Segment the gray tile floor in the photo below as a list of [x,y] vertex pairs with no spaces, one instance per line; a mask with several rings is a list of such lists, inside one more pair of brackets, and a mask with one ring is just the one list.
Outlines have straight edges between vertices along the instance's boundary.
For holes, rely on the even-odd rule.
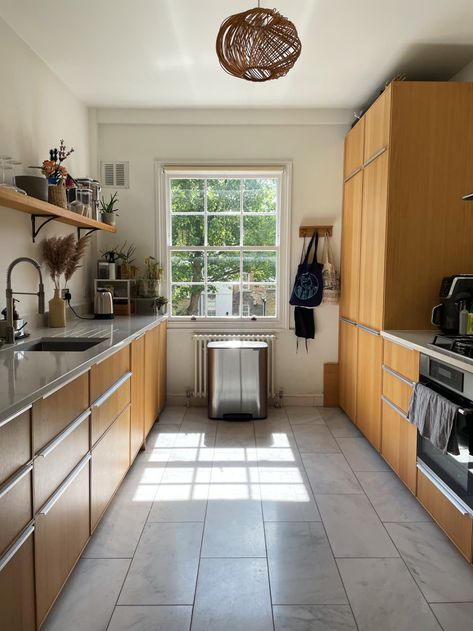
[[416,631],[473,629],[473,570],[340,410],[296,407],[271,411],[268,420],[247,423],[209,422],[203,409],[168,408],[148,439],[148,450],[139,455],[57,602],[43,630],[50,631]]

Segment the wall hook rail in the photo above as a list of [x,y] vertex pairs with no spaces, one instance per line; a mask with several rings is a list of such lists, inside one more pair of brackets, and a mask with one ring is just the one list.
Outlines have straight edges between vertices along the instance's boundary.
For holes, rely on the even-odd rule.
[[333,225],[314,225],[310,226],[299,226],[299,238],[309,238],[313,236],[315,232],[321,237],[328,236],[332,236],[333,230]]

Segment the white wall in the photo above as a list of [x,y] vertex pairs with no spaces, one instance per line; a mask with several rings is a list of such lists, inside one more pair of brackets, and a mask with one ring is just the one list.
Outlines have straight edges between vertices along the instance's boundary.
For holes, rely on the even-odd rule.
[[[280,124],[267,125],[261,122],[265,117],[258,113],[245,112],[239,114],[215,111],[213,115],[214,124],[210,124],[212,113],[195,112],[193,125],[191,111],[185,113],[186,124],[175,124],[179,116],[160,117],[167,123],[159,122],[159,116],[151,112],[97,111],[98,129],[98,153],[101,160],[130,160],[130,189],[119,191],[120,205],[119,234],[111,238],[107,235],[101,236],[103,244],[117,243],[125,238],[137,245],[140,259],[156,251],[155,234],[155,181],[154,164],[156,159],[200,161],[209,160],[293,160],[292,223],[289,239],[291,248],[291,279],[300,255],[301,241],[298,236],[298,227],[305,223],[334,223],[334,246],[337,262],[339,258],[343,141],[347,129],[345,113],[339,117],[331,115],[327,125],[315,118],[299,112],[268,113],[272,122],[279,118]],[[323,391],[323,363],[337,361],[338,345],[338,306],[322,306],[316,310],[317,339],[310,344],[310,353],[306,354],[303,346],[296,355],[296,339],[292,330],[280,330],[277,349],[277,384],[294,401],[314,402]],[[193,386],[192,328],[184,331],[170,328],[169,337],[168,388],[170,395],[184,395],[187,388]],[[224,124],[225,115],[233,124]]]
[[[64,138],[68,146],[74,146],[75,152],[67,161],[67,165],[73,175],[79,177],[89,175],[89,144],[87,108],[79,102],[29,47],[0,18],[0,53],[2,73],[2,88],[0,102],[0,154],[5,154],[22,161],[23,166],[17,167],[16,174],[41,174],[25,167],[29,165],[40,165],[49,155],[49,148],[58,145],[60,139]],[[47,236],[68,234],[73,229],[53,221],[40,233],[36,244],[32,244],[30,216],[10,209],[0,207],[1,218],[0,241],[0,311],[4,304],[6,268],[13,259],[20,256],[41,257],[41,240]],[[78,304],[90,297],[89,284],[89,272],[87,265],[76,273],[70,284],[73,292],[73,303]],[[14,270],[13,289],[29,291],[37,287],[37,277],[33,267],[23,264]],[[36,299],[20,295],[21,303],[18,307],[21,315],[28,315],[36,312]],[[43,274],[46,278],[45,287],[47,300],[52,296],[52,283],[43,268]],[[88,262],[95,258],[90,253]]]

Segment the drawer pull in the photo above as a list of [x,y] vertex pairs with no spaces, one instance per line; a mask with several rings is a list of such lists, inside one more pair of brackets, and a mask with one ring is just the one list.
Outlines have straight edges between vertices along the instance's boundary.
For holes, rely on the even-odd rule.
[[132,371],[129,371],[120,378],[102,395],[92,404],[92,408],[98,408],[104,403],[125,383],[129,380],[132,375]]
[[374,154],[370,157],[364,162],[363,167],[365,167],[367,166],[377,158],[381,155],[387,150],[387,146],[385,146],[380,149]]
[[361,324],[358,324],[358,328],[362,329],[362,330],[367,332],[373,335],[380,336],[380,332],[376,330]]
[[33,470],[33,463],[27,465],[16,474],[11,481],[6,483],[0,490],[0,500],[8,493],[13,489],[16,484]]
[[62,442],[89,417],[91,413],[90,409],[85,410],[78,418],[73,421],[55,438],[44,448],[37,454],[37,456],[45,458]]
[[23,408],[17,412],[0,422],[0,428],[12,421],[19,416],[32,408],[32,404],[29,404],[29,405]]
[[357,323],[354,321],[344,317],[340,317],[341,320],[345,323],[353,326],[357,326]]
[[4,568],[27,540],[30,537],[34,530],[34,525],[29,525],[23,532],[17,540],[5,553],[0,559],[0,573]]
[[346,182],[349,180],[362,170],[362,167],[359,167],[355,169],[355,170],[345,177],[344,181]]
[[389,374],[394,377],[404,382],[404,383],[412,388],[414,387],[415,383],[387,366],[383,364],[382,369]]
[[381,397],[382,401],[388,405],[390,407],[399,415],[407,421],[410,422],[407,416],[402,410],[383,395]]
[[463,516],[469,515],[473,517],[473,510],[451,491],[451,489],[428,467],[422,462],[418,460],[417,463],[417,467],[442,494]]
[[43,507],[39,511],[39,515],[47,515],[50,511],[67,489],[81,472],[91,459],[90,451],[80,462],[76,467],[69,475],[66,479]]

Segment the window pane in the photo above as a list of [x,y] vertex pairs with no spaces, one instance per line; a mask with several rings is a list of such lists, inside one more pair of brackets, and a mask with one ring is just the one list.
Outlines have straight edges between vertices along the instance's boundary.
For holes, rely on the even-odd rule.
[[240,212],[240,197],[241,179],[209,179],[207,182],[207,208],[208,212]]
[[204,212],[204,179],[172,179],[170,183],[171,189],[171,208],[172,212]]
[[253,316],[260,317],[274,317],[276,314],[276,285],[265,285],[251,284],[243,290],[243,312],[248,314],[251,318]]
[[243,264],[244,282],[276,282],[276,275],[277,263],[276,252],[269,252],[263,251],[261,252],[255,251],[243,252]]
[[230,251],[232,252],[209,252],[207,260],[207,269],[208,283],[217,282],[239,281],[240,277],[240,252]]
[[172,285],[172,316],[199,316],[204,314],[204,285]]
[[200,246],[204,245],[204,216],[172,216],[172,246]]
[[276,216],[245,216],[243,220],[244,232],[244,245],[259,246],[270,246],[276,244]]
[[207,315],[216,317],[235,316],[239,316],[240,302],[240,288],[238,284],[224,283],[214,283],[208,286],[208,310]]
[[234,246],[240,244],[240,216],[208,216],[208,244],[211,246]]
[[244,179],[243,206],[244,212],[276,212],[277,206],[277,193],[278,179]]
[[172,273],[171,278],[171,282],[203,282],[204,278],[204,252],[189,251],[187,252],[173,252],[171,258],[171,267]]

